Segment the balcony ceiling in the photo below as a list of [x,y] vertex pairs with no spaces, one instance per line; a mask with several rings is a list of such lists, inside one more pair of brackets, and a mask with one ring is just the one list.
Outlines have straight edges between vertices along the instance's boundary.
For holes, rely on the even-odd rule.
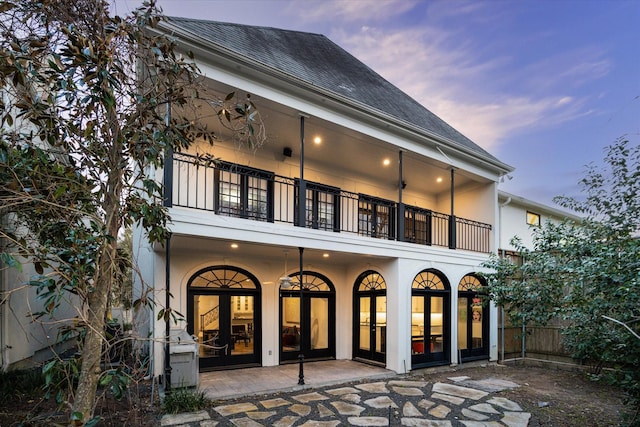
[[[399,172],[398,166],[399,148],[391,144],[315,117],[306,117],[305,122],[305,170],[318,170],[338,176],[347,175],[352,179],[364,182],[375,182],[390,189],[397,188]],[[290,108],[278,103],[252,95],[253,100],[265,125],[266,139],[263,146],[258,149],[261,156],[298,165],[300,157],[300,111]],[[407,185],[406,192],[415,191],[438,195],[450,192],[450,168],[446,163],[405,151],[403,155],[403,179]],[[464,171],[457,170],[455,176],[455,187],[460,188],[475,182],[487,181]],[[232,139],[228,130],[221,126],[216,117],[212,117],[207,124],[211,129],[215,129],[221,143]],[[217,86],[217,92],[220,98],[236,89]],[[282,151],[287,147],[292,150],[292,158],[285,158]],[[318,135],[323,141],[319,144],[315,144],[314,139]],[[388,166],[383,165],[384,158],[391,160]],[[304,175],[308,179],[313,180],[312,176]]]

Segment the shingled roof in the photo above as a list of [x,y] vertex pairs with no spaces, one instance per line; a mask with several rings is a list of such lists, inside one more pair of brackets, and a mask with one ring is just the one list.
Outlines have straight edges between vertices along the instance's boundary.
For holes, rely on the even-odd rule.
[[296,31],[176,17],[167,17],[169,23],[184,32],[191,33],[193,37],[224,48],[250,60],[277,70],[309,84],[380,112],[383,116],[389,116],[423,131],[427,135],[436,135],[491,160],[499,162],[496,158],[427,109],[339,46],[323,35]]

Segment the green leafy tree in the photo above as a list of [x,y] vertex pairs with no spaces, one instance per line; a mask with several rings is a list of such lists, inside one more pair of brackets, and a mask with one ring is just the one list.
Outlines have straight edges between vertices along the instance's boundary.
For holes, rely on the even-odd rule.
[[[242,142],[255,146],[261,125],[252,102],[231,94],[222,100],[209,94],[192,61],[176,53],[174,42],[154,30],[163,17],[153,1],[146,2],[127,17],[112,16],[106,0],[48,1],[42,0],[0,1],[0,87],[2,102],[0,109],[0,197],[1,237],[7,243],[0,251],[5,265],[18,266],[25,262],[33,263],[37,274],[28,284],[37,287],[44,309],[40,315],[48,315],[70,300],[77,302],[77,322],[64,327],[63,336],[77,338],[81,349],[80,365],[65,373],[72,390],[58,392],[57,399],[70,407],[70,424],[82,425],[92,421],[98,386],[103,385],[120,395],[128,380],[123,372],[101,371],[107,314],[112,294],[123,282],[118,280],[125,266],[118,251],[118,232],[139,222],[151,241],[163,243],[168,235],[168,216],[163,204],[162,186],[148,172],[162,166],[167,152],[184,150],[199,138],[212,142],[215,135],[202,124],[201,116],[216,116]],[[50,386],[58,382],[61,360],[54,360],[44,368]]]
[[553,199],[561,206],[581,214],[585,219],[579,223],[567,221],[557,224],[548,222],[535,231],[533,245],[531,249],[517,246],[523,261],[521,266],[513,265],[507,260],[493,257],[484,265],[493,271],[488,277],[488,292],[498,305],[503,306],[512,319],[520,319],[525,324],[544,324],[553,317],[560,316],[566,323],[563,333],[563,344],[573,357],[591,365],[593,375],[609,379],[623,388],[633,409],[630,424],[638,425],[638,404],[640,400],[640,160],[640,146],[631,144],[627,139],[620,139],[607,148],[603,166],[592,164],[586,168],[585,177],[580,181],[584,196],[579,198],[563,196]]

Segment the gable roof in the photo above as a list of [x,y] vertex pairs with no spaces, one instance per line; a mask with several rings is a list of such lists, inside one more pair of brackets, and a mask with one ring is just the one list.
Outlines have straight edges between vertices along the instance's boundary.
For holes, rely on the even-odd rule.
[[338,95],[356,105],[364,105],[384,116],[407,124],[427,136],[436,138],[481,157],[509,171],[513,170],[462,134],[339,46],[323,35],[303,32],[271,28],[176,17],[166,17],[173,30],[189,33],[195,40],[199,39],[233,52],[254,62],[282,72],[308,84]]

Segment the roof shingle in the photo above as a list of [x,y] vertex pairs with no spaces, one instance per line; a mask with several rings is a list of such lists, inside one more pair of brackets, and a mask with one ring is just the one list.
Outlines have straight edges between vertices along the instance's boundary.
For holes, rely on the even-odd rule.
[[176,17],[168,17],[168,22],[180,29],[247,58],[292,76],[300,80],[374,109],[385,115],[407,123],[430,134],[434,134],[449,140],[483,156],[497,161],[496,158],[375,72],[370,68],[323,35],[303,32],[271,28]]

